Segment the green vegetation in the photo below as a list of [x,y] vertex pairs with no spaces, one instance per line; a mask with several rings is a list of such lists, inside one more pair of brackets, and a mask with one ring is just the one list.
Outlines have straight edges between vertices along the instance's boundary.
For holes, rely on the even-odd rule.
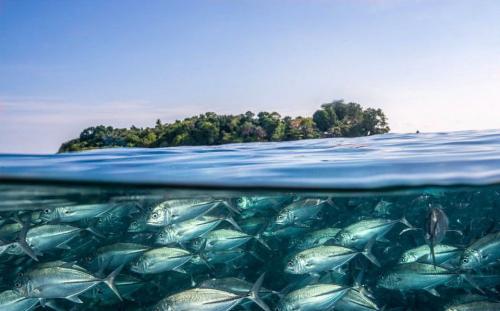
[[324,104],[310,117],[300,117],[292,118],[287,116],[283,118],[276,112],[261,112],[256,115],[250,111],[239,115],[220,115],[210,112],[171,123],[162,123],[159,119],[153,128],[138,128],[133,126],[129,129],[121,129],[103,126],[89,127],[81,132],[80,137],[66,142],[60,147],[59,152],[78,151],[99,148],[122,147],[161,147],[195,145],[215,145],[231,143],[248,142],[286,141],[330,137],[353,137],[387,133],[389,129],[385,116],[381,109],[363,108],[358,104],[339,100]]

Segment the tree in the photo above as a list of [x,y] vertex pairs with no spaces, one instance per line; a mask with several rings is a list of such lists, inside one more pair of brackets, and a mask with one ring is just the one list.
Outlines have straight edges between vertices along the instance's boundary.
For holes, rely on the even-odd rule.
[[282,117],[276,112],[261,112],[256,115],[248,110],[245,114],[233,115],[221,115],[211,112],[164,124],[158,119],[153,128],[140,128],[133,126],[128,129],[101,125],[84,129],[77,138],[63,143],[58,152],[77,151],[98,148],[121,147],[163,147],[189,145],[213,145],[240,142],[257,142],[291,140],[307,139],[323,137],[336,137],[343,136],[352,137],[387,133],[390,129],[385,115],[381,109],[368,108],[364,109],[359,104],[350,102],[346,103],[342,100],[336,100],[329,103],[323,104],[319,110],[315,111],[312,117]]

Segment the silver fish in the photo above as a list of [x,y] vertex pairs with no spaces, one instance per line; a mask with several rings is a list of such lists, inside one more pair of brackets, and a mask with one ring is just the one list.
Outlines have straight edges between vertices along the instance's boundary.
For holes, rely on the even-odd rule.
[[293,274],[316,274],[323,271],[336,270],[360,254],[363,255],[375,265],[380,266],[377,259],[373,255],[371,252],[371,248],[373,244],[373,239],[363,251],[359,251],[341,246],[320,246],[302,251],[294,255],[288,262],[284,271]]
[[500,302],[480,301],[476,302],[473,302],[455,305],[449,307],[444,311],[496,311],[500,310]]
[[370,240],[374,239],[378,241],[383,241],[385,236],[395,225],[399,223],[403,224],[409,228],[414,228],[404,217],[398,220],[390,220],[381,218],[362,220],[344,228],[336,235],[335,242],[339,245],[360,249],[364,247]]
[[281,299],[280,303],[277,309],[279,311],[311,311],[332,310],[337,302],[349,291],[349,288],[333,284],[316,284],[307,286],[289,293]]
[[96,277],[89,273],[80,269],[76,269],[67,267],[49,267],[29,271],[18,279],[15,283],[15,287],[23,296],[33,298],[62,298],[67,299],[76,303],[82,303],[78,296],[88,290],[102,283],[106,284],[117,296],[121,301],[121,298],[114,284],[114,280],[122,268],[120,267],[114,271],[107,277],[103,279]]
[[415,262],[412,263],[400,264],[396,266],[390,271],[382,276],[379,280],[377,284],[380,287],[392,290],[398,290],[402,292],[414,290],[425,290],[434,295],[439,296],[434,287],[448,283],[461,276],[460,275],[445,268],[431,264]]
[[114,243],[116,244],[109,245],[102,247],[97,250],[96,259],[96,263],[99,270],[107,268],[114,269],[122,265],[125,265],[141,256],[142,254],[150,249],[150,247],[144,245],[133,243]]
[[425,233],[424,237],[426,241],[430,248],[430,253],[432,257],[432,261],[435,266],[436,264],[436,259],[434,247],[440,243],[444,238],[448,229],[449,221],[447,216],[441,208],[437,207],[431,207],[428,214],[425,225]]
[[198,288],[187,290],[181,292],[167,297],[160,301],[153,309],[155,311],[190,311],[194,310],[211,311],[229,311],[241,303],[244,299],[250,299],[266,311],[270,311],[270,308],[259,298],[259,291],[264,278],[264,274],[262,274],[252,287],[249,292],[242,295],[237,294],[218,289],[206,288]]
[[302,226],[307,226],[306,223],[311,220],[317,219],[317,216],[327,202],[327,200],[315,199],[304,199],[302,200],[296,201],[285,207],[279,212],[274,221],[275,224],[281,226],[293,225]]
[[481,238],[465,249],[465,250],[460,260],[460,268],[467,270],[476,270],[493,263],[497,262],[500,258],[500,232],[489,234]]
[[380,309],[376,303],[367,295],[363,292],[365,291],[360,288],[352,288],[335,304],[335,310],[342,311],[379,311]]
[[161,273],[167,271],[175,271],[185,273],[180,267],[193,258],[193,254],[183,249],[168,247],[160,247],[148,251],[144,253],[135,261],[131,265],[130,269],[136,273],[145,274],[152,274]]
[[165,227],[158,233],[155,241],[157,244],[166,245],[174,243],[183,243],[205,235],[217,227],[222,221],[227,221],[237,228],[239,228],[238,226],[232,218],[227,217],[202,216],[197,218],[174,224],[169,225]]
[[291,247],[300,250],[302,250],[322,245],[335,237],[341,229],[339,228],[332,227],[330,228],[326,228],[310,232],[301,237],[291,240]]
[[0,293],[0,310],[5,311],[28,311],[32,310],[37,306],[39,302],[39,298],[29,298],[25,297],[18,292],[13,290],[8,290]]
[[165,201],[156,206],[149,214],[146,223],[151,226],[166,226],[170,224],[177,223],[195,218],[203,215],[222,203],[222,201],[215,201],[210,199],[206,200],[194,199],[183,199],[179,200],[171,200]]
[[399,260],[399,263],[421,262],[424,263],[435,263],[436,265],[440,265],[446,263],[451,260],[459,258],[462,250],[454,246],[443,244],[436,245],[434,249],[434,259],[430,254],[430,245],[425,244],[418,247],[408,250],[404,252]]
[[116,204],[106,203],[102,203],[98,204],[72,205],[67,206],[52,208],[47,208],[42,211],[41,218],[46,221],[73,222],[74,222],[90,218],[94,218],[99,216],[107,212],[116,207]]
[[230,229],[219,229],[210,232],[202,238],[197,239],[193,241],[193,248],[200,250],[203,246],[205,251],[213,251],[228,250],[236,248],[244,244],[250,240],[255,238],[259,242],[269,249],[270,248],[265,241],[263,241],[259,236],[255,237],[242,232]]

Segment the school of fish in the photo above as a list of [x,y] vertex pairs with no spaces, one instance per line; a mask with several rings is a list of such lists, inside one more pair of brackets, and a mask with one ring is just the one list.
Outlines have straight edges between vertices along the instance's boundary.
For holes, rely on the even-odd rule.
[[38,191],[32,188],[16,185],[0,187],[0,311],[60,310],[92,310],[213,311],[244,310],[309,311],[332,310],[440,310],[453,311],[500,310],[500,234],[495,217],[500,207],[500,191],[499,187],[460,189],[441,189],[433,188],[397,193],[348,194],[293,192],[266,192],[258,193],[194,191],[184,193],[142,189],[87,190],[83,189]]

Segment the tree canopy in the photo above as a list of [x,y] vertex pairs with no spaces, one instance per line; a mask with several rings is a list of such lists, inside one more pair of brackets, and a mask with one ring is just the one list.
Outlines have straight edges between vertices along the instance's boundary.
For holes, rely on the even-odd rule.
[[323,104],[311,117],[282,117],[278,112],[261,112],[256,115],[249,111],[243,114],[235,115],[220,115],[210,112],[169,123],[163,123],[158,119],[154,127],[138,128],[134,126],[128,129],[101,125],[84,129],[78,137],[62,144],[58,152],[66,152],[86,150],[100,148],[123,147],[145,147],[149,148],[194,145],[215,145],[231,143],[250,142],[286,141],[330,137],[351,137],[364,136],[387,133],[390,129],[385,115],[381,109],[368,108],[364,109],[359,104],[350,102],[346,103],[342,100],[336,100],[330,103]]

